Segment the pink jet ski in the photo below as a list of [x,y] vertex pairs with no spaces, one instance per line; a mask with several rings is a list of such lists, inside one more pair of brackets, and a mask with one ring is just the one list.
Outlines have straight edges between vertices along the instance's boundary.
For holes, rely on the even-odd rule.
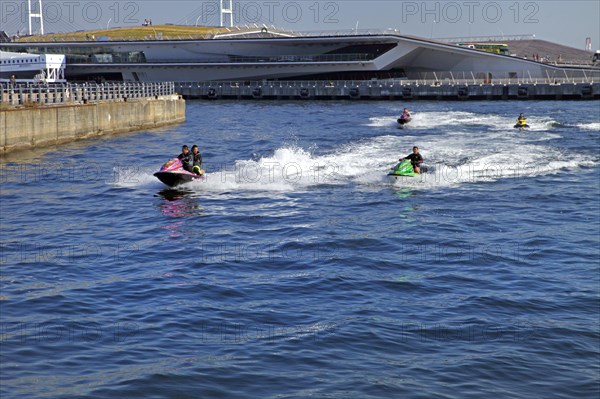
[[200,170],[200,174],[196,174],[183,169],[183,166],[181,162],[178,158],[174,158],[165,163],[158,172],[154,173],[154,176],[158,178],[163,183],[171,187],[190,182],[198,179],[202,179],[204,171]]

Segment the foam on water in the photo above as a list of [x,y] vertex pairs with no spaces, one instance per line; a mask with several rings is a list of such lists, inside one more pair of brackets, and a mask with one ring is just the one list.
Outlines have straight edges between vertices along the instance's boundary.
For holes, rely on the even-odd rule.
[[[371,116],[368,126],[377,127],[388,127],[386,134],[344,144],[327,153],[317,154],[315,148],[304,148],[296,144],[285,144],[273,151],[271,155],[233,161],[231,165],[214,171],[208,170],[205,178],[181,186],[191,190],[220,193],[227,192],[286,192],[304,190],[320,185],[355,184],[365,186],[384,186],[391,183],[386,175],[399,159],[410,153],[413,145],[419,145],[429,171],[419,177],[398,179],[393,183],[422,188],[451,186],[459,184],[487,182],[505,178],[526,178],[594,165],[598,162],[590,156],[582,154],[570,154],[566,159],[556,147],[542,145],[544,141],[555,139],[558,135],[550,132],[559,123],[551,117],[529,117],[530,129],[520,133],[513,128],[515,118],[489,114],[479,114],[471,112],[421,112],[414,115],[409,128],[401,131],[393,129],[396,125],[396,118],[391,116]],[[116,182],[119,186],[135,188],[159,188],[164,186],[153,177],[151,170],[143,170],[133,179]],[[438,134],[423,134],[424,131],[440,128],[448,127]],[[599,123],[587,123],[590,129],[597,128]],[[460,126],[469,127],[470,132]],[[482,128],[473,131],[474,126]]]
[[[473,112],[454,111],[452,112],[420,112],[412,114],[412,118],[409,127],[412,129],[423,129],[440,127],[445,126],[501,126],[505,125],[508,127],[514,125],[508,118],[503,118],[496,115],[471,113]],[[388,127],[397,126],[398,115],[394,116],[378,116],[370,117],[366,126],[377,127]]]
[[226,168],[206,174],[206,179],[192,182],[188,186],[193,188],[214,191],[235,191],[239,190],[250,191],[291,191],[298,186],[309,185],[314,174],[314,163],[309,152],[296,146],[284,146],[274,151],[273,155],[255,160],[251,159],[235,161],[231,168]]
[[423,140],[413,137],[380,136],[357,144],[347,145],[330,154],[314,155],[299,147],[283,147],[276,150],[272,156],[255,160],[240,160],[230,169],[209,173],[206,180],[198,181],[188,184],[191,189],[214,191],[296,191],[323,184],[387,185],[386,174],[399,158],[408,154],[414,142],[419,144],[430,171],[416,178],[398,179],[397,183],[424,188],[442,187],[468,183],[488,182],[504,178],[528,178],[540,175],[556,173],[594,164],[594,160],[589,157],[577,154],[565,159],[557,149],[536,144],[527,144],[518,139],[503,140],[501,136],[486,146],[481,146],[482,138],[459,135],[452,137],[430,137]]
[[[471,112],[455,111],[450,112],[423,112],[413,113],[408,129],[428,129],[444,127],[474,127],[481,126],[493,131],[514,131],[514,126],[516,122],[516,116],[504,116],[492,114],[480,114]],[[550,130],[564,125],[552,118],[544,116],[537,116],[533,115],[528,117],[529,131],[541,132]],[[369,122],[365,126],[376,127],[397,127],[397,120],[398,116],[375,116],[369,118]]]
[[159,189],[164,186],[153,174],[160,168],[158,167],[153,170],[148,168],[136,169],[129,167],[120,165],[112,167],[114,179],[109,183],[111,183],[118,187],[128,188]]
[[600,122],[593,122],[589,123],[582,123],[575,125],[579,128],[585,130],[596,131],[600,131]]
[[[529,116],[527,122],[529,126],[528,131],[536,131],[534,132],[548,131],[552,129],[565,126],[564,124],[550,117],[540,116]],[[513,123],[516,122],[516,118],[514,118]]]

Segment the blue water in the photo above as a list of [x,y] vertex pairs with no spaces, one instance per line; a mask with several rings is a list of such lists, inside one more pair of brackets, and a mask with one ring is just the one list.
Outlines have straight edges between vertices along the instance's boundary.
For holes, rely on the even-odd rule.
[[[399,130],[394,124],[404,104],[393,102],[188,102],[186,123],[163,129],[88,140],[53,148],[14,154],[1,161],[0,398],[574,398],[600,397],[600,107],[598,102],[417,102],[410,105],[415,117],[407,129]],[[198,144],[204,156],[207,179],[171,191],[151,175],[184,144]],[[422,176],[390,182],[384,174],[418,144],[430,171]],[[529,116],[530,131],[520,133],[511,128],[519,111]]]

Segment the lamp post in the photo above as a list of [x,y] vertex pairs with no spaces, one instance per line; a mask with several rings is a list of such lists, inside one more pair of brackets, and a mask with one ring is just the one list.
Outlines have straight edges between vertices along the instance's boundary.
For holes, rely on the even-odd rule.
[[432,23],[431,30],[430,38],[433,38],[434,26],[438,21],[437,21],[434,19]]

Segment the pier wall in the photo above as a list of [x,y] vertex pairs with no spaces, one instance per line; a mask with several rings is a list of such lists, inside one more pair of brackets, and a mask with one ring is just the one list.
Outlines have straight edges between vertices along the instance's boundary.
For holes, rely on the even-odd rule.
[[445,82],[441,81],[373,81],[280,81],[246,82],[175,82],[177,92],[187,98],[216,99],[290,99],[383,100],[579,100],[600,99],[600,82],[594,81],[533,82],[477,83],[470,81]]
[[59,144],[86,138],[152,128],[185,121],[185,100],[176,94],[149,97],[131,98],[115,98],[107,100],[72,102],[62,102],[50,105],[43,103],[27,103],[23,106],[3,106],[0,110],[0,153],[27,148]]

